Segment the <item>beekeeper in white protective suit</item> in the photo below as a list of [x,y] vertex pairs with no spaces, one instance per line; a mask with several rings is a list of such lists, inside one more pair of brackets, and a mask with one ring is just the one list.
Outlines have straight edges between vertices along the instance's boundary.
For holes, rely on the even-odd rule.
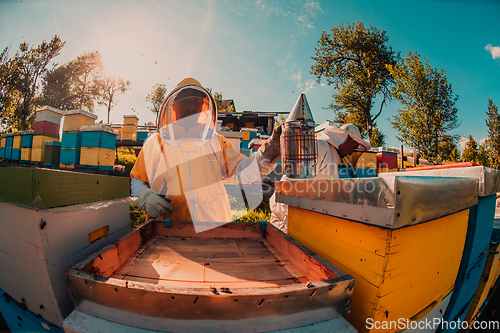
[[[343,163],[349,165],[352,169],[354,166],[350,158],[353,151],[365,151],[371,148],[370,144],[362,139],[358,127],[353,124],[346,124],[340,127],[330,126],[323,130],[317,139],[318,157],[316,165],[316,175],[315,179],[339,179],[339,171],[338,167]],[[279,229],[286,233],[288,232],[288,205],[276,202],[274,193],[270,199],[271,217],[270,222]],[[286,175],[280,180],[287,180]]]
[[[139,205],[151,218],[169,219],[176,221],[193,221],[197,232],[212,228],[223,223],[231,222],[232,218],[228,196],[223,181],[239,184],[240,191],[231,194],[240,202],[246,201],[244,185],[258,180],[273,170],[280,157],[279,139],[282,127],[275,128],[271,136],[257,152],[248,157],[235,150],[230,142],[214,131],[217,118],[217,109],[214,99],[194,78],[185,78],[168,95],[162,107],[159,119],[158,132],[150,137],[145,143],[131,172],[131,196],[138,197]],[[254,203],[255,208],[261,201]]]

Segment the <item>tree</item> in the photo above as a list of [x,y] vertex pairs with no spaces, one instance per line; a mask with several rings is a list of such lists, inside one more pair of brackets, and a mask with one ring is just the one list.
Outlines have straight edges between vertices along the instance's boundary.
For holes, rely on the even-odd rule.
[[373,124],[373,128],[370,140],[372,147],[381,147],[385,145],[385,134],[381,133],[376,124]]
[[107,123],[110,123],[110,114],[111,110],[118,102],[116,97],[120,94],[124,93],[130,89],[131,82],[128,80],[124,81],[121,77],[116,77],[112,75],[107,75],[97,81],[97,86],[99,93],[99,97],[98,104],[107,108]]
[[220,112],[235,112],[234,107],[232,104],[224,105],[223,95],[222,92],[214,92],[212,95],[212,89],[210,88],[206,88],[206,89],[213,97],[217,107],[219,113]]
[[486,113],[488,117],[486,124],[488,128],[488,137],[486,141],[486,146],[488,154],[490,158],[490,166],[496,169],[500,169],[500,115],[497,108],[496,104],[493,104],[492,100],[489,98],[488,110]]
[[[29,128],[34,120],[34,115],[35,107],[33,102],[39,87],[39,81],[47,71],[47,66],[52,59],[58,55],[65,43],[56,34],[50,42],[44,41],[37,46],[31,46],[25,42],[21,43],[15,56],[7,61],[5,66],[3,65],[6,58],[7,49],[2,52],[2,85],[6,82],[7,86],[2,88],[3,101],[2,112],[4,112],[3,116],[9,118],[5,121],[16,129],[23,130]],[[13,105],[8,105],[8,113],[5,107],[5,100],[9,104],[15,101]]]
[[440,144],[444,138],[449,137],[455,144],[458,140],[458,135],[448,135],[447,132],[456,128],[460,125],[457,115],[457,109],[454,105],[459,96],[454,95],[450,84],[448,84],[444,70],[439,71],[430,67],[427,57],[425,67],[420,60],[420,55],[409,52],[403,63],[396,65],[387,65],[396,82],[391,91],[392,95],[402,104],[403,108],[398,110],[398,114],[390,121],[393,127],[399,132],[398,139],[408,145],[417,149],[420,156],[435,164],[440,161],[443,148]]
[[490,158],[488,155],[486,144],[480,144],[479,147],[477,155],[477,159],[476,162],[484,166],[490,166]]
[[[396,54],[388,44],[388,38],[385,31],[378,29],[370,25],[367,29],[360,21],[355,24],[345,26],[341,24],[337,27],[331,27],[331,35],[323,31],[315,49],[314,64],[311,68],[311,74],[316,75],[318,83],[325,77],[327,84],[332,85],[335,91],[333,95],[333,102],[329,107],[333,109],[336,114],[345,120],[344,123],[352,123],[359,127],[360,131],[371,140],[375,122],[380,115],[385,104],[391,100],[390,88],[394,80],[387,69],[387,65],[396,65],[399,59],[399,54]],[[382,98],[379,109],[376,114],[372,116],[371,111],[376,99],[379,94]]]
[[76,97],[72,92],[73,88],[72,83],[74,80],[73,76],[74,72],[71,63],[54,68],[48,71],[44,79],[42,87],[42,93],[40,97],[37,101],[37,104],[42,105],[48,105],[63,110],[67,110],[76,109]]
[[158,121],[159,113],[164,102],[166,97],[167,89],[165,84],[161,83],[156,83],[151,92],[147,95],[146,100],[147,101],[151,103],[151,107],[148,107],[152,112],[156,114],[155,117],[155,126],[158,127]]
[[8,53],[9,49],[7,46],[0,55],[0,124],[2,132],[6,129],[11,129],[15,113],[15,107],[20,103],[21,95],[17,87],[17,71],[15,62],[13,60],[9,60]]
[[449,156],[449,160],[453,162],[460,162],[461,160],[461,154],[458,148],[455,147],[452,151]]
[[444,135],[440,143],[439,142],[440,150],[440,154],[437,159],[438,162],[450,161],[454,161],[456,162],[460,157],[460,153],[457,146],[456,141],[452,136],[448,135]]
[[462,155],[462,160],[465,162],[473,162],[477,161],[478,152],[478,148],[477,143],[474,138],[470,135],[465,145],[464,151]]
[[100,81],[103,75],[103,68],[102,57],[98,51],[87,52],[79,56],[68,64],[72,71],[71,94],[74,96],[76,108],[86,110],[93,113],[95,110],[95,102],[99,100],[100,96]]

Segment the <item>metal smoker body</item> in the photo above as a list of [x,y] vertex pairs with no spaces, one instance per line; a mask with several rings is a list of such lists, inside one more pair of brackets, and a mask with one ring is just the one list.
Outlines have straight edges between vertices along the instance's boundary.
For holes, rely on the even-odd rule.
[[281,138],[282,164],[283,175],[293,178],[302,179],[315,177],[316,173],[317,153],[317,143],[315,133],[315,124],[305,95],[301,94],[298,99],[283,125]]

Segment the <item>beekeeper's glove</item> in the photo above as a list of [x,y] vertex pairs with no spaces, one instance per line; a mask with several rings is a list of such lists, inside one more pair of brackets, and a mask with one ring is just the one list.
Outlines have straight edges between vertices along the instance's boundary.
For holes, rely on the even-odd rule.
[[163,214],[173,212],[174,208],[169,197],[165,196],[164,198],[157,193],[153,190],[145,187],[139,191],[138,195],[140,208],[146,211],[152,218],[156,218]]
[[281,125],[274,128],[271,137],[259,148],[261,152],[263,157],[267,160],[273,162],[278,161],[281,156],[280,143],[280,138],[282,131],[282,127]]

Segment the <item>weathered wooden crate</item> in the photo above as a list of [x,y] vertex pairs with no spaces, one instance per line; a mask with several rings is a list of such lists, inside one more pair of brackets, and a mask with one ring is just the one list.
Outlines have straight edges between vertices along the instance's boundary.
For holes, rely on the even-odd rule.
[[348,313],[354,282],[353,278],[305,248],[269,224],[261,223],[230,223],[196,234],[192,223],[150,220],[113,244],[107,246],[67,271],[68,286],[77,312],[133,327],[161,331],[265,331],[278,330],[318,323],[342,316]]

